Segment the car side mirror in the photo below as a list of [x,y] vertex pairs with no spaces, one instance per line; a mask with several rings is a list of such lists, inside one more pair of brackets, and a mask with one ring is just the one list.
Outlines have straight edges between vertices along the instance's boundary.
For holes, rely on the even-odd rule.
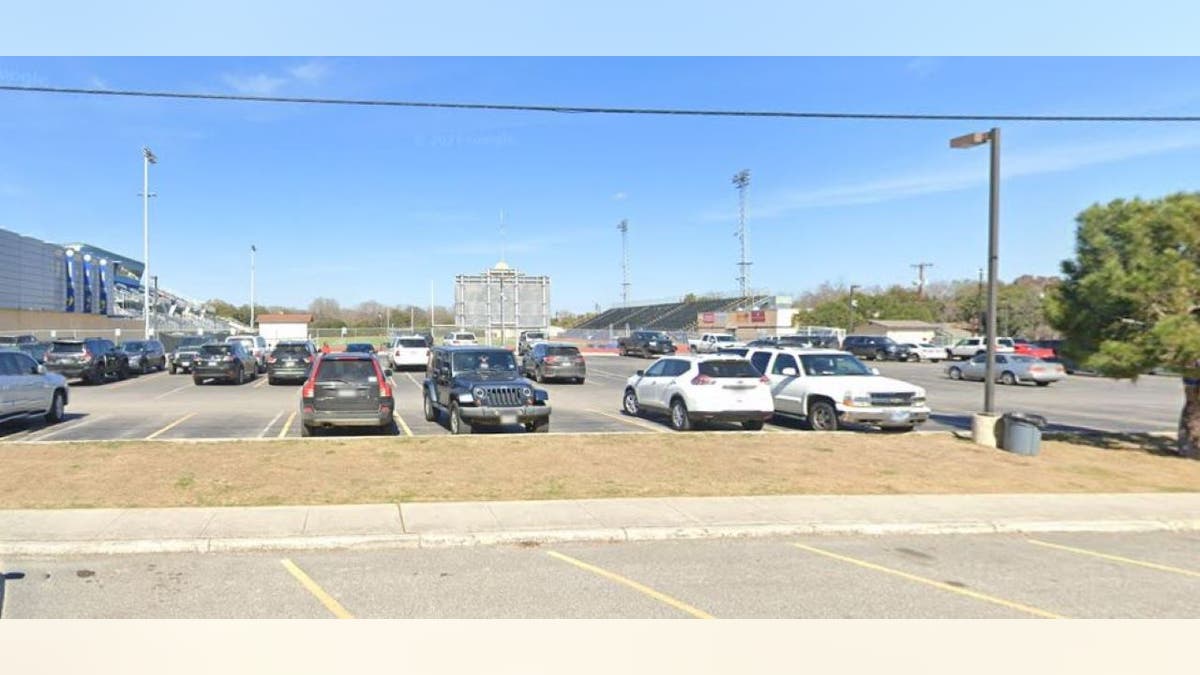
[[790,377],[794,377],[798,375],[797,369],[792,367],[786,367],[781,370],[782,375]]
[[41,364],[37,364],[35,370],[35,374],[43,375],[47,373],[45,366]]
[[870,370],[873,375],[880,375],[880,372],[878,368],[874,367],[873,366]]
[[392,369],[386,369],[385,368],[384,373],[386,377],[390,377],[394,374],[393,373]]
[[639,370],[641,369],[637,370],[635,374],[638,376],[644,376],[644,370]]

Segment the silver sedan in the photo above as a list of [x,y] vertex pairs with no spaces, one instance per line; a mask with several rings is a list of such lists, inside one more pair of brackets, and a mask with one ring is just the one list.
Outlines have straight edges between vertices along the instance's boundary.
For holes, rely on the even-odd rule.
[[[1038,386],[1047,386],[1066,377],[1065,371],[1061,363],[1052,363],[1030,356],[1018,354],[996,354],[995,375],[998,382],[1005,384],[1017,384],[1030,381]],[[985,380],[986,354],[980,354],[963,363],[956,363],[948,366],[946,373],[952,380]]]

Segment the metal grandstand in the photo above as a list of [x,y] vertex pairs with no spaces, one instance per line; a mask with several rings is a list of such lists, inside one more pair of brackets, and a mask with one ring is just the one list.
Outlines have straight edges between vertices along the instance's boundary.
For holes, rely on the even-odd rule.
[[676,333],[684,333],[694,330],[697,325],[697,316],[702,313],[734,311],[738,309],[761,306],[773,296],[767,295],[748,298],[704,298],[688,301],[661,302],[631,306],[613,307],[571,329],[568,333],[575,334],[594,333],[605,331],[612,335],[623,335],[632,330],[657,330]]

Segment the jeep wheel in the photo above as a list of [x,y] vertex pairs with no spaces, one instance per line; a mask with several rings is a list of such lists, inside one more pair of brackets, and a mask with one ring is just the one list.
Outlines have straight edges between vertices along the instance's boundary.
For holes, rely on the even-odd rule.
[[65,396],[62,391],[56,391],[53,396],[50,408],[45,414],[44,418],[47,424],[56,424],[62,421],[64,416],[64,400]]
[[687,406],[681,398],[676,398],[671,402],[670,409],[670,416],[671,426],[678,431],[686,431],[690,429],[692,425],[688,413]]
[[536,433],[547,433],[549,430],[549,423],[547,420],[546,422],[539,424],[531,422],[526,424],[525,428],[527,432]]
[[838,428],[838,419],[836,410],[831,402],[819,400],[810,404],[808,412],[808,420],[810,428],[815,431],[836,431]]
[[461,419],[461,412],[457,402],[451,403],[449,418],[449,430],[452,435],[457,435],[469,432],[471,428]]
[[433,405],[429,392],[425,390],[423,398],[423,404],[424,416],[426,421],[436,421],[438,416],[438,411]]
[[636,393],[631,387],[625,391],[623,399],[623,412],[628,415],[633,416],[638,416],[640,412],[640,409]]

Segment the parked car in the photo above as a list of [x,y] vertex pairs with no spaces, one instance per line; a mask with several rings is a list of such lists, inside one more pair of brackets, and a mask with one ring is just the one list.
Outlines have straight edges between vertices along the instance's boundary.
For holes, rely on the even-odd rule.
[[185,337],[180,340],[171,355],[170,362],[170,371],[172,375],[178,372],[190,373],[192,366],[200,351],[200,347],[213,341],[203,337]]
[[259,373],[266,373],[266,359],[269,351],[265,338],[260,335],[236,335],[226,338],[225,343],[237,342],[241,343],[245,350],[254,358],[256,367],[254,372]]
[[521,373],[541,383],[551,379],[567,379],[577,384],[584,384],[587,372],[585,359],[576,345],[560,343],[540,342],[532,345],[524,355],[521,362]]
[[[1005,384],[1018,384],[1029,381],[1041,387],[1047,386],[1066,377],[1066,372],[1062,363],[1050,363],[1028,355],[1011,353],[996,355],[994,374],[998,382]],[[986,353],[973,357],[965,363],[950,365],[947,369],[947,374],[950,379],[958,380],[962,379],[984,381],[986,374]]]
[[433,348],[423,386],[424,416],[427,421],[437,421],[443,411],[448,415],[448,429],[453,434],[467,433],[478,427],[495,427],[520,424],[528,431],[545,432],[549,430],[551,410],[548,393],[521,377],[514,353],[502,348],[467,346],[442,346]]
[[477,344],[476,336],[470,332],[450,332],[443,339],[443,345],[473,345]]
[[45,365],[47,370],[60,374],[69,379],[78,378],[87,384],[99,383],[109,378],[126,379],[130,373],[129,360],[127,355],[116,347],[112,341],[102,338],[85,338],[87,339],[54,340],[45,356]]
[[717,356],[673,356],[660,358],[647,368],[628,378],[623,396],[622,408],[626,414],[634,415],[667,413],[672,428],[681,431],[688,430],[696,423],[714,421],[741,423],[746,430],[760,430],[775,412],[768,381],[746,359]]
[[376,352],[374,345],[367,343],[348,343],[344,350],[346,352],[375,354]]
[[50,372],[27,354],[19,350],[6,347],[0,352],[0,423],[40,417],[51,425],[62,421],[69,396],[69,389],[66,378],[59,374]]
[[773,347],[777,345],[779,338],[772,336],[767,336],[769,337],[758,338],[746,343],[745,347],[750,348],[760,348]]
[[914,361],[928,361],[936,363],[947,358],[946,348],[934,345],[930,343],[905,343],[902,345],[908,348],[909,360]]
[[899,380],[880,376],[877,369],[869,368],[856,357],[848,352],[825,349],[784,349],[780,350],[753,350],[749,356],[750,363],[769,380],[776,415],[805,421],[814,430],[833,431],[848,423],[868,424],[891,430],[909,430],[928,420],[930,413],[924,388]]
[[167,365],[167,358],[162,343],[157,340],[144,340],[140,341],[128,341],[120,343],[120,347],[128,355],[130,368],[143,374],[147,373],[152,369],[165,370]]
[[[986,337],[975,336],[960,340],[946,350],[948,359],[969,359],[981,353],[986,353]],[[1011,353],[1015,351],[1014,342],[1009,338],[997,337],[995,347],[996,353]]]
[[1038,345],[1022,338],[1013,338],[1012,340],[1015,353],[1026,355],[1041,359],[1054,359],[1057,355],[1054,349]]
[[739,347],[737,348],[723,348],[718,351],[716,355],[735,357],[740,358],[744,358],[750,350],[750,347]]
[[301,436],[314,436],[324,429],[339,427],[374,427],[384,434],[397,434],[394,412],[395,404],[393,390],[388,381],[392,371],[383,368],[374,354],[362,352],[338,352],[320,355],[301,391]]
[[1054,355],[1053,357],[1042,357],[1045,361],[1052,362],[1061,363],[1064,367],[1067,374],[1084,373],[1091,373],[1092,371],[1081,369],[1076,362],[1063,354],[1063,347],[1064,341],[1060,339],[1038,340],[1032,343],[1035,346],[1050,349]]
[[905,361],[909,359],[910,355],[908,347],[897,342],[892,338],[884,336],[858,335],[848,335],[842,342],[841,349],[858,357],[880,361],[888,360]]
[[781,347],[818,348],[824,348],[839,349],[839,344],[838,338],[834,335],[803,335],[795,334],[780,336],[775,339],[774,345]]
[[35,342],[33,343],[21,343],[16,346],[19,350],[31,356],[39,364],[44,364],[45,353],[47,352],[50,346],[50,342]]
[[733,348],[745,346],[744,342],[738,341],[734,335],[726,333],[706,333],[701,335],[699,339],[688,339],[689,350],[694,353],[715,353],[723,348]]
[[9,347],[27,344],[37,343],[38,341],[36,336],[29,334],[22,334],[24,335],[8,336],[0,336],[0,347]]
[[671,338],[667,334],[660,331],[649,331],[641,330],[633,332],[629,337],[622,337],[618,339],[618,350],[621,356],[629,356],[635,354],[645,357],[651,357],[656,355],[675,354],[677,349]]
[[210,379],[216,379],[239,385],[257,377],[257,360],[243,345],[241,341],[236,340],[223,343],[211,343],[202,346],[192,366],[192,375],[194,384],[199,385]]
[[539,342],[544,342],[548,340],[547,332],[540,330],[533,330],[529,331],[522,331],[519,335],[517,346],[517,351],[518,355],[523,355],[528,352],[531,346]]
[[417,335],[394,337],[389,350],[389,358],[393,369],[397,369],[413,367],[419,367],[423,368],[427,366],[430,352],[430,345],[426,337]]
[[308,379],[313,364],[317,355],[317,350],[314,344],[308,341],[279,341],[267,357],[267,370],[268,384],[273,385],[286,380],[295,380],[304,381]]

